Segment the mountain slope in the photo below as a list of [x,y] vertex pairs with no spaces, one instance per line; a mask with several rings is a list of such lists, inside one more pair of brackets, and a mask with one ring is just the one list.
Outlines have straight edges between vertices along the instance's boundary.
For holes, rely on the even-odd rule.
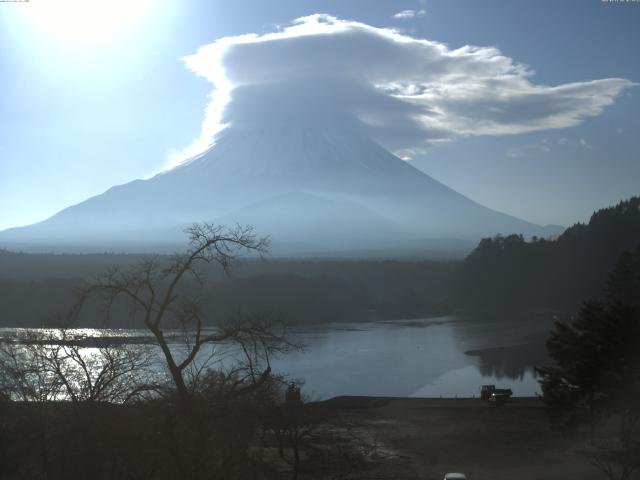
[[301,127],[275,127],[258,129],[228,129],[207,152],[178,167],[146,180],[139,180],[111,188],[106,192],[64,210],[45,221],[34,225],[0,232],[0,244],[73,245],[103,249],[113,245],[126,250],[133,246],[173,244],[183,241],[182,229],[193,222],[210,221],[228,224],[247,223],[255,225],[260,233],[272,235],[276,250],[285,245],[324,250],[374,248],[386,248],[430,238],[457,238],[470,240],[497,233],[543,234],[541,227],[481,206],[416,169],[358,132],[335,129],[318,130]]

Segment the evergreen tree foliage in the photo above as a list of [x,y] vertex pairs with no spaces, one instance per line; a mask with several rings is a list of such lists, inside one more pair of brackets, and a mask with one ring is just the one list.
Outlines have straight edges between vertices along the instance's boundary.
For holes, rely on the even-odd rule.
[[[546,312],[550,310],[564,314],[575,312],[586,298],[602,298],[608,275],[623,252],[632,250],[640,244],[640,197],[634,197],[613,207],[602,209],[593,214],[588,224],[578,224],[569,228],[557,238],[542,239],[535,237],[528,241],[520,235],[498,236],[483,239],[475,250],[467,257],[458,270],[454,283],[455,304],[478,313]],[[623,293],[624,288],[637,288],[638,278],[634,280],[622,276],[631,274],[620,271],[618,276],[620,280],[616,291],[629,303],[629,293]],[[629,264],[629,259],[621,259],[617,268],[636,268]]]
[[622,424],[634,425],[640,418],[640,281],[640,247],[633,252],[623,255],[610,275],[605,302],[587,301],[576,318],[569,323],[557,322],[547,342],[548,351],[556,365],[538,369],[544,400],[552,417],[567,424],[574,424],[580,417],[581,407],[588,407],[589,417],[592,425],[601,418],[617,415],[622,417],[620,439],[621,443],[629,443],[628,434]]

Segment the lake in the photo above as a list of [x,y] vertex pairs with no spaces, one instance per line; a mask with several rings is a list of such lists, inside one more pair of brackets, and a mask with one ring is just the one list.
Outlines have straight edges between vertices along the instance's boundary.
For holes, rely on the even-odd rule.
[[[303,350],[291,352],[271,360],[273,372],[287,374],[293,379],[305,380],[303,391],[313,399],[324,399],[339,395],[360,395],[433,397],[478,396],[481,384],[494,384],[502,388],[511,388],[516,396],[530,396],[540,392],[532,366],[543,361],[544,327],[538,324],[524,324],[520,322],[479,321],[455,316],[445,316],[415,320],[401,320],[360,323],[330,323],[318,325],[293,327],[290,332],[293,342],[306,345]],[[146,336],[146,332],[139,330],[109,330],[107,335],[122,336]],[[0,329],[0,337],[12,337],[22,330],[17,329]],[[80,336],[98,336],[98,331],[90,329],[76,330]],[[86,348],[87,354],[93,349]]]
[[295,338],[308,346],[304,351],[290,353],[272,362],[275,371],[288,372],[292,377],[306,380],[304,391],[317,398],[326,398],[338,395],[380,395],[385,396],[446,397],[478,395],[481,384],[494,384],[514,390],[514,395],[529,396],[540,392],[533,371],[534,358],[514,358],[507,351],[502,358],[492,359],[490,364],[481,356],[469,356],[465,351],[527,344],[532,338],[537,339],[544,333],[540,327],[502,322],[475,322],[453,316],[417,320],[328,324],[311,327],[299,327],[293,331]]

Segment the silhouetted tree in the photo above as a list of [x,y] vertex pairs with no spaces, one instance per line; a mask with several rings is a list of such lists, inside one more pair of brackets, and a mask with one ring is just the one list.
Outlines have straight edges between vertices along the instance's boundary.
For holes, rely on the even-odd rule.
[[[196,224],[185,231],[189,234],[190,246],[185,254],[177,255],[168,262],[158,256],[146,259],[124,271],[113,269],[103,275],[84,289],[80,306],[90,297],[97,294],[103,298],[108,314],[116,301],[122,299],[128,304],[133,317],[142,317],[143,326],[151,333],[162,353],[167,368],[179,398],[186,403],[192,396],[187,377],[203,346],[231,341],[242,347],[251,348],[253,354],[261,353],[268,355],[271,348],[276,348],[284,338],[275,334],[259,317],[239,318],[232,322],[206,322],[210,330],[205,329],[205,321],[202,315],[201,308],[204,279],[203,264],[217,264],[228,274],[241,252],[265,253],[269,243],[267,238],[256,238],[251,227],[239,227],[229,230],[223,227],[210,224]],[[187,348],[182,356],[170,347],[171,335],[177,331],[181,332]],[[267,365],[263,372],[252,371],[250,376],[257,381],[268,376],[271,368]]]
[[616,264],[608,279],[606,290],[607,296],[610,302],[615,302],[635,307],[640,309],[640,244],[634,252],[630,251],[624,252]]
[[634,308],[621,304],[607,305],[595,302],[590,302],[585,305],[576,319],[570,323],[557,323],[547,342],[548,351],[557,365],[538,369],[545,401],[552,411],[561,414],[572,412],[577,406],[584,405],[588,406],[593,421],[601,409],[624,411],[640,403],[637,390],[640,377],[640,321],[639,312]]
[[[579,423],[581,410],[588,407],[592,447],[589,456],[592,462],[611,478],[627,479],[634,470],[640,466],[640,441],[637,437],[637,428],[640,423],[640,309],[636,301],[640,296],[640,282],[635,281],[640,273],[640,247],[635,252],[623,255],[610,277],[606,302],[586,302],[576,319],[569,323],[557,322],[547,342],[549,353],[555,362],[554,366],[538,368],[544,400],[552,417],[566,425],[575,425]],[[620,421],[616,441],[596,439],[595,428],[597,421],[616,417]]]
[[229,272],[241,253],[252,252],[262,255],[267,249],[269,239],[256,237],[250,227],[226,228],[209,224],[196,224],[187,230],[191,244],[185,254],[175,256],[169,261],[159,257],[148,258],[124,271],[111,270],[84,289],[81,304],[96,294],[105,301],[105,310],[109,315],[118,301],[124,301],[129,307],[132,319],[141,319],[143,325],[152,335],[161,352],[173,386],[165,395],[166,402],[164,432],[169,451],[174,461],[175,475],[184,478],[211,478],[217,476],[232,478],[232,472],[243,459],[246,464],[246,451],[252,432],[251,415],[241,413],[245,407],[241,398],[250,396],[264,385],[271,376],[270,356],[289,347],[282,328],[260,315],[238,316],[229,320],[215,322],[204,317],[202,310],[206,273],[203,268],[210,264],[218,265],[225,273]]
[[[276,442],[280,458],[291,465],[293,480],[297,480],[301,472],[302,451],[306,442],[310,439],[315,431],[324,420],[317,409],[313,409],[301,392],[301,385],[296,382],[289,382],[288,384],[281,379],[275,396],[272,396],[262,410],[262,424],[264,429],[272,435]],[[292,456],[285,455],[285,448],[290,449]]]
[[[102,345],[89,347],[66,328],[44,330],[41,334],[29,331],[19,336],[11,343],[6,343],[0,346],[0,368],[7,396],[15,400],[43,402],[50,401],[70,401],[74,403],[101,402],[123,403],[136,393],[143,380],[148,378],[151,361],[149,349],[143,346],[138,346],[134,349],[123,346]],[[100,339],[96,337],[91,342],[98,343]]]
[[[105,460],[115,455],[113,438],[108,434],[104,424],[109,424],[106,405],[124,403],[137,391],[141,382],[149,376],[150,357],[147,347],[134,348],[108,345],[85,345],[83,339],[67,329],[50,329],[39,332],[26,331],[12,341],[0,344],[0,379],[4,396],[13,412],[5,427],[14,433],[13,441],[8,445],[12,450],[11,458],[17,458],[13,470],[26,478],[90,478],[108,471]],[[15,432],[21,432],[20,437],[15,438]],[[98,337],[91,342],[101,343]]]

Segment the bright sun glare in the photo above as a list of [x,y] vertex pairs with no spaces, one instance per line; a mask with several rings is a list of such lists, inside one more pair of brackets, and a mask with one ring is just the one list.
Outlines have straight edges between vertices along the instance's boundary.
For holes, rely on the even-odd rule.
[[31,0],[24,12],[35,27],[42,32],[55,39],[79,47],[105,43],[120,37],[132,29],[148,9],[153,0]]

